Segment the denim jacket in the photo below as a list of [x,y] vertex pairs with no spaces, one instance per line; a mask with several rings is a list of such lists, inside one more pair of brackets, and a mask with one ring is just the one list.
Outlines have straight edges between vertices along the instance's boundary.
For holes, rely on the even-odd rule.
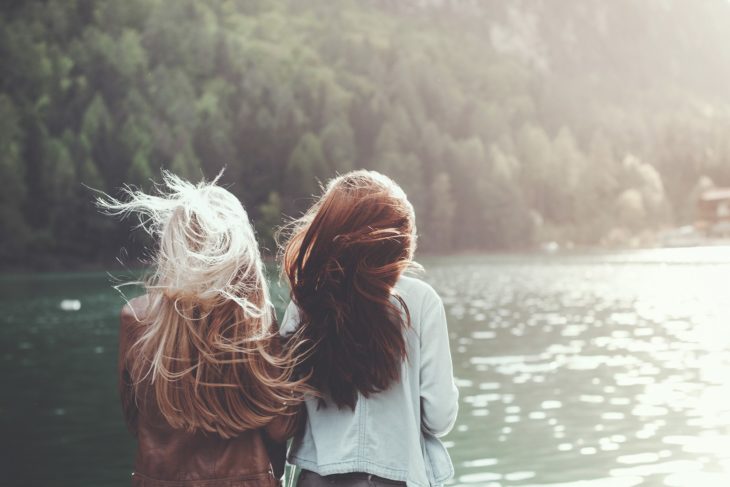
[[[402,364],[400,379],[385,391],[373,394],[369,398],[359,395],[354,412],[348,408],[338,409],[336,405],[328,401],[327,407],[318,407],[317,399],[309,399],[306,404],[308,418],[304,430],[293,442],[288,459],[290,463],[322,475],[355,472],[363,472],[394,480],[405,481],[409,487],[435,487],[452,477],[454,472],[450,458],[445,447],[438,438],[448,433],[454,425],[458,409],[458,391],[454,381],[445,311],[441,299],[429,285],[417,279],[403,276],[399,280],[394,289],[407,305],[411,318],[411,327],[406,330],[407,358]],[[281,324],[280,331],[283,337],[293,333],[300,324],[296,306],[290,302]]]

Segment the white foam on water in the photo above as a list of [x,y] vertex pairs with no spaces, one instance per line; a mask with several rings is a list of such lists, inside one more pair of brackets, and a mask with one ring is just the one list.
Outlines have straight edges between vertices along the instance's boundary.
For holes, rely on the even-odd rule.
[[535,472],[529,471],[520,471],[516,472],[508,473],[504,475],[504,479],[508,481],[518,481],[530,479],[535,477]]
[[624,455],[620,456],[615,460],[619,463],[633,465],[633,464],[648,463],[653,463],[659,461],[659,454],[651,452],[653,453],[639,453],[641,454]]
[[478,339],[492,339],[496,337],[496,332],[492,331],[476,331],[471,334],[471,338]]
[[480,484],[484,482],[488,482],[500,480],[502,479],[502,475],[497,473],[489,472],[481,472],[479,473],[467,474],[459,476],[459,482],[463,483],[472,484]]
[[74,299],[63,299],[59,304],[60,309],[64,311],[77,311],[81,309],[81,301]]
[[546,400],[541,403],[541,408],[544,409],[558,409],[562,407],[562,402],[557,400]]
[[601,414],[601,418],[607,420],[621,420],[625,418],[624,414],[620,412],[610,411],[608,411]]
[[480,459],[472,460],[462,462],[462,466],[469,468],[476,467],[484,467],[496,465],[499,461],[495,458],[484,458]]
[[583,402],[592,403],[601,403],[605,401],[604,397],[600,395],[590,395],[584,394],[579,396],[579,400]]

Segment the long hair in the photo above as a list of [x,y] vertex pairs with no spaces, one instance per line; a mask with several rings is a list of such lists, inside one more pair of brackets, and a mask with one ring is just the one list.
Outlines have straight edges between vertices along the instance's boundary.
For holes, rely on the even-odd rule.
[[339,408],[348,407],[354,410],[359,392],[365,397],[386,389],[399,378],[402,361],[406,359],[405,329],[409,326],[410,316],[403,300],[394,293],[394,287],[401,273],[411,265],[415,246],[415,219],[413,209],[402,189],[389,178],[377,172],[360,170],[348,173],[330,181],[321,197],[300,219],[293,222],[282,255],[282,270],[290,283],[292,300],[299,309],[300,323],[293,341],[310,343],[311,347],[301,363],[302,370],[311,373],[308,384],[323,395],[327,395]]
[[171,427],[191,431],[206,431],[228,438],[246,430],[263,426],[276,416],[292,410],[285,405],[297,402],[302,381],[292,380],[295,351],[283,352],[277,345],[278,334],[273,329],[274,318],[262,262],[253,230],[243,206],[231,193],[212,182],[194,185],[164,171],[164,184],[156,187],[156,194],[147,194],[125,186],[122,200],[106,196],[97,199],[97,204],[104,213],[120,216],[138,214],[140,224],[158,243],[152,259],[153,274],[143,283],[146,289],[148,305],[140,319],[140,333],[130,348],[127,359],[137,398],[142,400],[141,408],[154,404]]

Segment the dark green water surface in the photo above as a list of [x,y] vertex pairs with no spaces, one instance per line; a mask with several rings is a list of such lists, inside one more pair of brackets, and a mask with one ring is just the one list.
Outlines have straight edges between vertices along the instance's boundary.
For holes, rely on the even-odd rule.
[[[679,486],[730,487],[730,250],[718,248],[644,251],[570,256],[466,256],[425,260],[428,271],[423,277],[442,295],[448,312],[456,375],[461,389],[461,411],[455,430],[445,438],[457,470],[453,485],[588,487]],[[0,354],[2,389],[0,394],[1,486],[128,486],[134,445],[122,422],[115,384],[118,313],[123,302],[106,274],[49,274],[0,276]],[[62,300],[80,300],[79,311],[63,311]],[[278,309],[283,308],[282,290],[275,285]]]

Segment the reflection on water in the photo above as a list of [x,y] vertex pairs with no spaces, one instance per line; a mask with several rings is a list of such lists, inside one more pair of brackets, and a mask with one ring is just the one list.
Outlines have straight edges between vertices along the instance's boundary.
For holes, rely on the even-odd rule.
[[432,266],[427,278],[443,296],[449,314],[456,371],[463,396],[459,425],[447,439],[458,468],[455,485],[628,487],[633,486],[730,486],[730,306],[728,280],[730,276],[730,252],[726,249],[681,249],[570,257],[453,258]]
[[[681,249],[580,256],[521,256],[455,257],[426,261],[427,279],[441,294],[447,307],[457,377],[461,390],[461,413],[455,429],[446,439],[458,473],[451,485],[476,486],[629,487],[638,486],[730,486],[730,303],[727,282],[730,275],[730,252],[726,249]],[[127,485],[133,444],[122,423],[116,396],[115,375],[117,319],[121,301],[103,275],[50,275],[0,278],[0,352],[4,390],[0,398],[0,427],[6,441],[1,454],[4,480],[13,479],[11,485],[66,485],[80,486]]]

